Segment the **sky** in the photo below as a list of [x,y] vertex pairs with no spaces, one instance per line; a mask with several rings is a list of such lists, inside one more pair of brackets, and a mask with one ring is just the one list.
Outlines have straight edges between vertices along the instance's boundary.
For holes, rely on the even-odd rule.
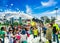
[[56,12],[55,8],[57,7],[58,8],[57,15],[58,13],[58,17],[60,17],[60,0],[0,0],[0,12],[4,12],[8,10],[9,11],[14,11],[19,12],[17,11],[23,12],[34,17],[37,17],[38,18],[42,16],[46,16],[51,17],[52,16],[56,16]]

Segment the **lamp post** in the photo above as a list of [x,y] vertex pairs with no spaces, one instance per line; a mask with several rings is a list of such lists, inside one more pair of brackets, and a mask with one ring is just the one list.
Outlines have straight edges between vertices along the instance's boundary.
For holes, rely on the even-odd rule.
[[55,8],[56,12],[56,20],[57,18],[57,14],[58,8],[57,7]]
[[6,14],[4,17],[4,26],[6,22]]
[[41,42],[41,36],[42,32],[41,34],[42,27],[42,23],[40,23],[40,38],[39,42]]

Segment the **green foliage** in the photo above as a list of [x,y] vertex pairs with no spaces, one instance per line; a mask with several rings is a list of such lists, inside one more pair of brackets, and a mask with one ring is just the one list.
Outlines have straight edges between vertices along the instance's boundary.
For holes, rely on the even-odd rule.
[[14,22],[13,25],[18,25],[18,22]]
[[57,19],[55,17],[51,17],[51,22],[55,21]]
[[41,19],[43,21],[46,23],[50,23],[50,19],[46,16],[42,16]]
[[50,19],[48,18],[47,18],[45,23],[50,23]]
[[44,17],[42,15],[41,20],[44,20]]

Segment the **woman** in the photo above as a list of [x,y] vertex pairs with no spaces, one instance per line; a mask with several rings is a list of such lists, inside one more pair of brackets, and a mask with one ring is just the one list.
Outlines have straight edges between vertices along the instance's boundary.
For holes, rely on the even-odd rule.
[[0,42],[3,43],[4,43],[5,34],[5,30],[4,27],[1,27],[0,34]]
[[16,41],[16,43],[20,43],[20,37],[21,39],[18,28],[16,31],[15,37]]
[[9,43],[13,43],[13,32],[12,34],[13,30],[10,28],[8,33]]
[[46,32],[46,39],[50,42],[48,43],[52,43],[51,38],[52,40],[52,28],[50,24],[49,24],[47,29]]

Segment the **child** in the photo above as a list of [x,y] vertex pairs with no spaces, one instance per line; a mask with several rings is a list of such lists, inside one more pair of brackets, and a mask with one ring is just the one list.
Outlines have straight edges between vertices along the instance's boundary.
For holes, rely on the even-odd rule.
[[38,29],[36,27],[32,27],[34,28],[33,31],[34,38],[38,36]]

